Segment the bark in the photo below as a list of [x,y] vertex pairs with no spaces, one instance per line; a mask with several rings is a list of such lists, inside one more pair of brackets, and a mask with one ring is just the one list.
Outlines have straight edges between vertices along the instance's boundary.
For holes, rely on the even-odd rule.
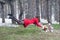
[[0,1],[1,5],[1,9],[2,13],[1,12],[2,16],[1,14],[2,19],[2,23],[5,23],[5,19],[4,12],[4,5],[5,3]]
[[22,2],[23,1],[19,0],[20,9],[19,20],[22,20],[23,11]]
[[36,15],[39,19],[39,23],[40,22],[40,18],[39,7],[39,0],[36,0]]
[[60,0],[59,1],[59,25],[60,23]]
[[51,6],[50,8],[51,5],[49,5],[49,0],[45,0],[47,1],[47,19],[48,23],[51,23],[51,14],[50,16],[51,12],[50,14],[51,10]]
[[[13,5],[14,0],[11,0],[7,1],[11,8],[11,13],[15,18],[16,15],[14,13],[14,3]],[[12,24],[16,24],[17,23],[13,20],[12,19]]]

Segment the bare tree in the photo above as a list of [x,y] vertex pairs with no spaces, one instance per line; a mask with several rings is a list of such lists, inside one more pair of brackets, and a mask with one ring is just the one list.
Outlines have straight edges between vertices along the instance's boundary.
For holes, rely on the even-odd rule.
[[52,13],[51,8],[51,4],[48,3],[51,3],[51,0],[46,0],[47,2],[47,17],[48,23],[51,23],[51,11]]
[[23,1],[19,0],[19,4],[20,8],[19,6],[20,9],[19,20],[22,20],[23,11],[22,2]]
[[5,23],[5,19],[4,12],[4,5],[5,3],[1,1],[0,1],[2,13],[2,17],[1,15],[2,19],[2,23]]
[[[15,17],[16,14],[14,14],[14,7],[13,0],[11,0],[10,3],[11,10],[11,14]],[[16,23],[13,19],[12,22],[14,25]]]
[[[9,4],[11,9],[11,14],[15,17],[16,14],[14,14],[14,4],[13,4],[15,0],[5,0],[5,2]],[[13,24],[17,24],[16,23],[13,19],[12,22]]]
[[28,0],[28,14],[25,16],[30,19],[36,16],[36,10],[37,12],[36,7],[36,0]]
[[40,22],[40,18],[39,7],[39,0],[36,0],[36,15],[39,19]]
[[59,1],[59,25],[60,23],[60,0]]

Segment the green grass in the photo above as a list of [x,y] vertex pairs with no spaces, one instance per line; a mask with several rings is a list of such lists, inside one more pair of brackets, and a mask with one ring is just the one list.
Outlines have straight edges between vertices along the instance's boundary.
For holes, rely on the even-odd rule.
[[60,29],[60,25],[58,24],[53,24],[54,29]]
[[[60,32],[59,31],[57,32],[52,32],[54,33],[48,32],[47,33],[43,31],[39,28],[35,27],[37,26],[31,25],[29,27],[25,28],[21,25],[18,27],[13,28],[15,27],[0,27],[0,40],[60,40]],[[58,29],[60,28],[59,26],[60,26],[60,25],[55,24],[57,25],[53,25],[55,29]],[[59,28],[57,28],[57,27],[58,27]]]

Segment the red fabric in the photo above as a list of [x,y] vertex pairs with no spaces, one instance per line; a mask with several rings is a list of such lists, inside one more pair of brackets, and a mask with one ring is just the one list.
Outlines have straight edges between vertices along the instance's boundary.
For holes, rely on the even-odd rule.
[[41,27],[41,25],[38,20],[38,18],[34,18],[30,20],[30,19],[25,18],[24,21],[24,27],[26,27],[30,24],[34,24],[38,26],[39,27]]

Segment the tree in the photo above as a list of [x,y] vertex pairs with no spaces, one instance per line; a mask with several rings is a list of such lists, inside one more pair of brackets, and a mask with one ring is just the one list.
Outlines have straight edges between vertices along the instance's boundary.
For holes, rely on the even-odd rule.
[[36,16],[36,10],[37,12],[36,7],[36,0],[28,0],[28,14],[26,14],[26,18],[30,19]]
[[40,22],[40,18],[39,7],[39,0],[36,0],[36,15],[39,19],[39,23]]
[[47,19],[48,23],[51,23],[51,12],[52,14],[51,7],[51,2],[53,1],[49,0],[45,0],[47,1]]
[[[11,10],[11,14],[15,17],[16,14],[14,12],[14,6],[13,2],[15,1],[11,0],[10,3]],[[17,24],[16,23],[13,19],[12,22],[13,24]]]
[[[11,9],[11,13],[15,18],[14,8],[14,4],[12,3],[16,0],[5,0],[5,2],[9,4]],[[13,20],[12,19],[12,24],[16,24],[17,23]]]
[[22,20],[23,10],[22,4],[21,0],[19,0],[19,4],[20,8],[19,6],[20,9],[19,20]]
[[59,25],[60,23],[60,0],[59,1]]
[[1,15],[2,19],[2,23],[5,23],[5,19],[4,12],[4,5],[5,3],[1,1],[0,1],[2,13],[2,17]]

